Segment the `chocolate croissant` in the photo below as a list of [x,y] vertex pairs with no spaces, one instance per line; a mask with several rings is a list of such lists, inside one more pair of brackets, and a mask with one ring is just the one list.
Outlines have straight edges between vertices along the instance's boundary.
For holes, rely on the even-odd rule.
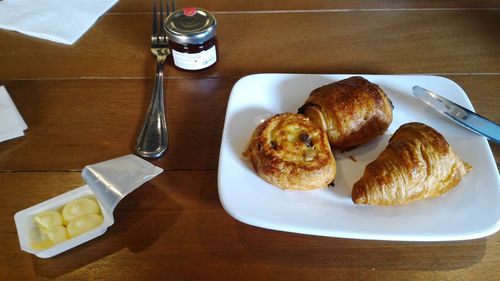
[[325,187],[333,181],[336,173],[336,163],[328,142],[325,132],[303,115],[288,113],[275,115],[257,126],[250,140],[248,149],[242,154],[250,159],[253,166],[259,176],[270,183],[283,189],[306,190]]
[[355,183],[352,192],[352,201],[357,204],[384,205],[392,205],[403,204],[418,200],[440,196],[458,184],[465,175],[471,170],[471,166],[458,157],[442,135],[427,125],[420,123],[408,123],[401,126],[390,139],[388,145],[375,161],[368,164],[361,179]]
[[299,108],[298,112],[306,115],[315,123],[326,131],[332,148],[337,149],[346,150],[364,144],[385,132],[392,121],[393,116],[392,111],[392,103],[382,89],[377,85],[359,76],[355,76],[334,83],[328,84],[313,90],[303,106]]

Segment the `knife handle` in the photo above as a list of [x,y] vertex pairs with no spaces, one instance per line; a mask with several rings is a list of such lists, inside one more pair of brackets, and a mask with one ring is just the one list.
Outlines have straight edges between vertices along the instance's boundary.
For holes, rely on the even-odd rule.
[[494,142],[500,145],[500,125],[486,118],[463,107],[459,105],[454,105],[459,107],[468,114],[461,114],[461,112],[457,111],[451,113],[447,112],[445,114],[447,115],[459,124],[475,132],[484,136]]

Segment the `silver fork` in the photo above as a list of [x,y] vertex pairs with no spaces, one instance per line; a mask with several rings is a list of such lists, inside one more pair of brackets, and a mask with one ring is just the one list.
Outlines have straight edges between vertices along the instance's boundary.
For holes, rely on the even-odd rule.
[[[164,19],[163,0],[159,0],[159,23],[158,21],[157,6],[156,4],[157,0],[153,0],[153,26],[151,40],[151,51],[156,57],[156,72],[152,97],[150,103],[142,129],[136,143],[135,150],[138,155],[149,158],[157,158],[162,156],[168,148],[168,133],[165,114],[163,83],[163,72],[165,61],[170,53],[167,37],[163,25]],[[165,0],[166,12],[166,16],[170,15],[170,10],[175,11],[175,0]]]

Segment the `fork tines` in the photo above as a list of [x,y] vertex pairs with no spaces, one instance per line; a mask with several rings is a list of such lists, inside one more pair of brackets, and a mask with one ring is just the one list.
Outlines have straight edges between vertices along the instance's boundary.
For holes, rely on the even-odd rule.
[[[164,8],[163,0],[157,0],[153,0],[153,23],[152,32],[154,37],[157,37],[157,40],[161,41],[166,39],[165,33],[163,25],[164,21],[164,17],[168,17],[168,16],[172,10],[173,13],[176,9],[176,1],[174,0],[165,0],[166,14],[164,15]],[[159,2],[159,14],[158,16],[157,9],[157,1]],[[159,23],[157,18],[159,15]],[[170,1],[170,6],[169,4]]]

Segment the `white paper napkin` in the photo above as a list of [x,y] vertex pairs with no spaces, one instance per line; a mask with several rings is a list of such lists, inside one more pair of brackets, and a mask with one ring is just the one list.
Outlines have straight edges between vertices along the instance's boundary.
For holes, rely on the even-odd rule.
[[16,31],[32,36],[60,43],[71,45],[81,37],[95,22],[98,18],[119,0],[4,0],[0,2],[0,28]]
[[10,139],[19,137],[24,135],[24,131],[28,127],[19,113],[16,107],[6,90],[4,86],[0,86],[0,142]]

